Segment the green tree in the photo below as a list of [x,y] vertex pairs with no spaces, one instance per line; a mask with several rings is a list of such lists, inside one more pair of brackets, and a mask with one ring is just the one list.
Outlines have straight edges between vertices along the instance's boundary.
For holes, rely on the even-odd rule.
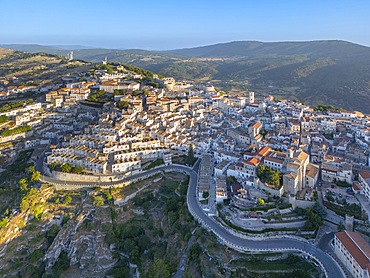
[[192,245],[189,250],[188,259],[189,262],[194,261],[198,261],[199,257],[202,252],[202,248],[201,247],[198,243],[196,243]]
[[337,226],[338,233],[339,232],[340,232],[344,231],[345,227],[342,221],[340,221]]
[[0,123],[4,123],[8,121],[8,117],[4,115],[3,115],[1,116],[0,117]]
[[41,175],[39,171],[35,171],[32,175],[31,177],[31,181],[34,182],[40,181],[39,180]]
[[203,191],[202,197],[205,199],[207,199],[209,196],[209,192],[210,191],[207,190]]
[[272,185],[277,189],[280,188],[281,182],[281,172],[278,170],[274,170],[267,166],[261,165],[257,167],[257,175],[263,183],[266,183]]
[[117,101],[116,106],[120,109],[127,109],[129,107],[129,103],[126,101],[122,101],[122,100],[118,102]]
[[113,197],[109,191],[105,191],[104,194],[106,198],[108,201],[112,199]]
[[169,270],[169,266],[161,259],[157,259],[151,266],[148,271],[147,276],[149,278],[164,278],[171,277],[171,274]]
[[195,161],[194,152],[193,146],[191,143],[189,147],[188,154],[186,164],[191,165],[193,165]]
[[93,205],[96,206],[103,206],[105,201],[104,202],[104,198],[101,196],[94,196],[93,199]]
[[33,128],[30,126],[19,126],[21,127],[16,127],[12,129],[6,129],[2,131],[1,130],[0,136],[8,136],[25,132],[29,131]]
[[54,162],[50,164],[50,170],[53,171],[62,165],[59,164],[61,163]]
[[69,173],[71,172],[72,168],[72,164],[70,163],[65,163],[62,167],[62,172]]
[[326,212],[324,207],[318,202],[315,202],[314,206],[312,207],[315,212],[321,217],[323,218],[324,217],[327,215],[327,212]]
[[33,209],[33,213],[35,217],[35,218],[39,219],[41,215],[43,210],[42,211],[42,206],[41,204],[37,204]]
[[266,137],[264,136],[268,133],[267,132],[265,129],[261,129],[259,133],[259,134],[263,136],[264,139]]
[[72,172],[75,173],[80,174],[84,171],[84,167],[79,165],[78,165],[74,167],[73,166]]
[[68,195],[64,198],[63,203],[63,204],[68,205],[71,203],[72,199],[73,198],[69,195]]
[[258,198],[257,200],[257,204],[260,206],[264,205],[265,203],[264,199],[262,198]]
[[314,191],[314,195],[313,198],[316,203],[318,200],[318,192],[316,191]]
[[55,273],[55,277],[63,277],[61,274],[65,271],[70,267],[70,260],[67,253],[64,251],[62,251],[59,256],[56,262],[52,268],[53,272],[54,275]]
[[30,175],[31,174],[35,172],[35,167],[36,166],[32,165],[28,167],[28,171]]
[[307,220],[304,226],[304,228],[309,229],[316,229],[320,226],[322,225],[322,218],[319,214],[314,208],[315,207],[310,207],[306,209],[306,213],[305,214],[307,218]]
[[6,226],[8,222],[8,218],[6,217],[5,217],[1,219],[0,222],[0,229]]
[[29,209],[31,209],[32,210],[38,201],[39,199],[39,193],[37,189],[35,188],[31,188],[23,197],[20,204],[20,208],[22,211],[26,211]]
[[48,240],[49,244],[51,244],[58,233],[59,232],[59,228],[58,225],[55,224],[54,223],[46,233],[46,239]]
[[19,183],[19,188],[21,192],[26,192],[28,189],[28,182],[26,178],[21,178],[23,179],[19,180],[18,185]]

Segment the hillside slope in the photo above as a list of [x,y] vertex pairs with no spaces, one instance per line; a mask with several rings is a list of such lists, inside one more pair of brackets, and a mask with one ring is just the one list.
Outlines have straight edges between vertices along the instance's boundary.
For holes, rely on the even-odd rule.
[[[240,41],[193,48],[163,51],[95,49],[86,49],[74,50],[74,58],[95,62],[100,62],[107,57],[108,61],[119,62],[125,64],[129,64],[153,71],[165,76],[172,76],[178,80],[189,79],[201,81],[211,81],[220,89],[237,91],[245,89],[246,82],[250,83],[250,89],[254,90],[257,97],[270,94],[285,98],[295,98],[312,105],[323,103],[331,104],[353,110],[359,110],[370,114],[370,106],[366,105],[370,100],[370,48],[344,41],[279,42],[266,43],[254,41]],[[39,50],[55,54],[64,55],[68,52],[51,46],[49,51],[43,45]],[[28,51],[34,51],[38,48],[30,45]],[[18,46],[27,52],[27,46]]]
[[28,53],[0,48],[0,76],[10,78],[16,76],[18,79],[16,86],[22,83],[27,84],[37,84],[51,82],[61,82],[61,78],[65,75],[73,75],[77,76],[81,73],[85,72],[91,67],[91,63],[80,61],[68,61],[64,57],[56,55],[44,53]]

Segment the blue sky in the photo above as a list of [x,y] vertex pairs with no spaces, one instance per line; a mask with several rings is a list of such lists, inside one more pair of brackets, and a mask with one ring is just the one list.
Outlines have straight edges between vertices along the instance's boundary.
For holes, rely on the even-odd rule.
[[231,41],[249,40],[268,41],[295,41],[336,39],[349,41],[370,46],[370,0],[364,0],[228,0],[186,0],[158,1],[140,0],[131,1],[119,0],[62,0],[1,0],[0,33],[0,44],[19,43],[28,43],[54,45],[81,45],[110,48],[137,48],[162,50],[198,46]]

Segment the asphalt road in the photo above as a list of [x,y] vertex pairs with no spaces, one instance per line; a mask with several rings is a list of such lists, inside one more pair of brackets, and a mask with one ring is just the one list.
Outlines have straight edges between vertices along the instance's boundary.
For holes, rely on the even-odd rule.
[[[221,242],[225,243],[230,247],[238,250],[253,251],[264,251],[268,250],[273,252],[276,251],[295,251],[300,250],[312,256],[316,257],[318,261],[322,264],[329,278],[336,278],[345,277],[337,263],[328,255],[324,251],[313,245],[306,242],[288,238],[256,240],[245,239],[233,234],[228,230],[206,214],[200,207],[196,195],[198,176],[194,170],[185,166],[179,165],[171,165],[167,166],[163,166],[143,172],[116,182],[102,182],[98,184],[101,186],[112,186],[129,180],[133,178],[160,171],[168,172],[172,171],[179,172],[186,172],[190,177],[189,186],[187,196],[188,209],[197,220],[217,235]],[[65,182],[48,177],[42,176],[42,181],[52,183],[74,185],[79,185],[94,186],[90,183],[84,182]],[[200,160],[198,160],[193,169],[198,169]]]

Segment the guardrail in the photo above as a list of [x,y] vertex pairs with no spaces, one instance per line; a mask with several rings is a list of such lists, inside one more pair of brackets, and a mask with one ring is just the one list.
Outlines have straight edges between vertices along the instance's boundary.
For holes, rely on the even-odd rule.
[[[55,185],[58,190],[62,189],[65,190],[74,190],[78,189],[98,187],[109,188],[114,187],[125,186],[130,183],[145,179],[160,173],[165,172],[181,172],[185,174],[189,173],[190,168],[186,166],[178,164],[173,164],[166,166],[157,166],[145,172],[143,172],[130,176],[125,177],[121,180],[110,182],[89,182],[83,181],[72,183],[69,181],[65,181],[57,179],[42,175],[40,178],[41,182],[47,183]],[[184,170],[177,168],[176,167],[184,168]]]
[[[260,248],[260,249],[244,247],[236,244],[232,243],[223,237],[216,231],[210,227],[207,223],[196,214],[191,205],[189,202],[189,197],[187,197],[187,203],[190,214],[200,223],[202,227],[203,227],[214,234],[215,234],[218,239],[227,246],[235,250],[237,250],[243,252],[272,252],[277,251],[281,252],[286,251],[294,251],[303,253],[317,261],[323,271],[324,271],[325,277],[329,277],[327,272],[324,266],[319,259],[312,254],[302,249],[298,248]],[[189,184],[191,183],[191,178],[193,177],[190,177]],[[238,236],[237,232],[234,235]]]

